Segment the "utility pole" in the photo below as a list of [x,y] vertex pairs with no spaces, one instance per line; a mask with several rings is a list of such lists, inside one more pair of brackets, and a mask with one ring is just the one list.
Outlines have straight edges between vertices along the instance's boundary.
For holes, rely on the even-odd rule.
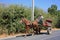
[[31,21],[34,21],[34,0],[32,0],[32,10]]

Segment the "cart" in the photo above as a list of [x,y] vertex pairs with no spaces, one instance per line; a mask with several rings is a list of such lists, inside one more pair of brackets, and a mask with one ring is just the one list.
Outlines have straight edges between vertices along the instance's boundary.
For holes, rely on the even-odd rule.
[[50,19],[48,19],[44,21],[43,24],[44,25],[39,24],[37,25],[41,27],[39,29],[41,30],[42,25],[44,28],[45,26],[47,30],[47,34],[51,34],[52,28],[52,20]]

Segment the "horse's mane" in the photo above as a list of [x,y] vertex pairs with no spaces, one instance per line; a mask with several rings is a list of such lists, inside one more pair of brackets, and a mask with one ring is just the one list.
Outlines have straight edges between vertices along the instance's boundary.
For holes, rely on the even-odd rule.
[[25,17],[24,20],[23,20],[26,25],[28,25],[32,22],[27,19]]

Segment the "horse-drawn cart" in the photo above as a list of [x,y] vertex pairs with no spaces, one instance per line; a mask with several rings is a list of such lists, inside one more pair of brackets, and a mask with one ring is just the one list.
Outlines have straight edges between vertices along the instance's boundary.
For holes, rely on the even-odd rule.
[[44,26],[47,27],[47,33],[50,34],[51,28],[52,20],[49,19],[44,21],[43,22],[42,26],[40,25],[42,24],[37,24],[39,23],[35,20],[32,22],[23,17],[22,16],[22,20],[19,22],[22,23],[22,21],[25,25],[26,33],[30,33],[29,30],[29,29],[33,28],[33,34],[35,30],[36,33],[40,33],[41,27]]
[[40,24],[37,25],[40,27],[40,31],[41,29],[41,27],[45,27],[47,30],[47,34],[51,34],[52,24],[52,20],[50,19],[48,19],[44,21],[42,25]]

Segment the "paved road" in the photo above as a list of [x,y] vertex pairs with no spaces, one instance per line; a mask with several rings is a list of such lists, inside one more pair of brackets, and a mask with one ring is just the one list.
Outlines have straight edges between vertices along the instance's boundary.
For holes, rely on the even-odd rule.
[[41,34],[32,36],[24,37],[18,37],[6,39],[3,40],[60,40],[60,30],[55,30],[57,31],[53,31],[51,35],[47,35],[46,33],[44,34],[45,33]]

